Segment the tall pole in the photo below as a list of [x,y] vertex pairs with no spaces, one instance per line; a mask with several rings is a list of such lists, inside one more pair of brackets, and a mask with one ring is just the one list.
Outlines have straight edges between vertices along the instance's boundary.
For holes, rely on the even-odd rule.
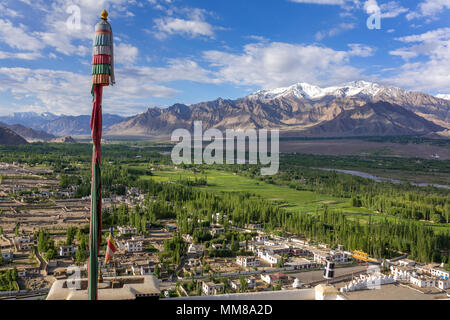
[[89,257],[88,296],[89,300],[98,300],[98,254],[102,238],[101,228],[102,222],[102,203],[101,180],[101,150],[102,128],[102,105],[103,87],[115,84],[114,71],[114,58],[113,35],[111,27],[107,21],[108,13],[104,9],[101,15],[101,21],[96,25],[94,43],[92,65],[92,75],[93,83],[92,87],[93,107],[90,126],[92,134],[93,144],[92,171],[91,204],[91,211],[89,249],[90,253]]
[[100,166],[101,162],[101,124],[102,112],[101,107],[103,87],[95,84],[94,89],[94,107],[91,121],[93,141],[92,179],[91,202],[90,240],[89,244],[90,248],[89,265],[89,281],[88,296],[89,300],[97,300],[98,268],[98,252],[101,241],[101,204],[102,200],[101,189],[101,170]]

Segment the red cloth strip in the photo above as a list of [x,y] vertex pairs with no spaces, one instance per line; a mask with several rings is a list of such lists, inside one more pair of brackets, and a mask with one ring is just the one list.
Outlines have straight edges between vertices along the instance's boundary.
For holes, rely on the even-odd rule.
[[111,56],[109,55],[94,55],[92,61],[92,65],[101,64],[111,64]]
[[101,164],[101,149],[102,127],[102,99],[103,87],[99,85],[94,85],[94,95],[95,99],[93,108],[92,113],[90,125],[91,129],[94,146],[94,152],[93,163]]
[[[91,123],[90,123],[93,141],[93,155],[92,164],[93,162],[92,176],[97,175],[96,177],[98,182],[98,200],[96,204],[92,203],[92,197],[91,200],[91,206],[96,205],[97,207],[98,235],[97,234],[98,242],[98,251],[100,247],[102,238],[101,236],[102,224],[102,197],[101,174],[100,170],[101,158],[101,149],[102,127],[102,102],[103,86],[99,85],[94,85],[94,96],[95,98],[92,113],[91,119]],[[94,185],[92,191],[96,192]]]
[[98,30],[94,33],[99,34],[109,34],[112,32],[105,30]]

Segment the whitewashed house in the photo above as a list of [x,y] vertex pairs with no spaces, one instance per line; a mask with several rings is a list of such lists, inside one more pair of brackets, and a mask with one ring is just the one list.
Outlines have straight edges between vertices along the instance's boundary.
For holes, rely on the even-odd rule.
[[77,252],[78,248],[77,246],[71,245],[69,246],[60,246],[59,249],[59,256],[64,257],[71,256]]
[[224,285],[223,283],[219,283],[215,284],[216,283],[210,281],[208,282],[203,282],[202,285],[202,290],[203,294],[207,296],[216,295],[222,293],[224,290]]
[[247,268],[256,267],[260,266],[260,261],[254,256],[237,256],[236,259],[236,263],[239,265]]

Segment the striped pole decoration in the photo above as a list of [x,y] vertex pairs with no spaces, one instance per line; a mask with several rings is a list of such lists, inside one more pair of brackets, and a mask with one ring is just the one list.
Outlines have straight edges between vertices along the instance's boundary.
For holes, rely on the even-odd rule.
[[101,177],[101,149],[102,127],[102,105],[103,87],[115,84],[114,71],[114,59],[113,36],[112,30],[110,25],[107,21],[108,13],[104,10],[101,15],[102,20],[95,26],[95,33],[92,66],[92,71],[93,83],[92,87],[93,107],[90,125],[92,134],[93,144],[92,172],[91,205],[90,233],[89,248],[90,252],[89,259],[89,273],[88,300],[98,300],[98,252],[101,244],[102,208]]

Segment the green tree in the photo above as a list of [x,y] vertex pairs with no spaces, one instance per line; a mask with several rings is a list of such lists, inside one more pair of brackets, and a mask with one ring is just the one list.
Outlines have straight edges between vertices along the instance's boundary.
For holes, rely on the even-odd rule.
[[243,293],[247,292],[248,288],[248,286],[247,279],[243,276],[241,276],[240,279],[240,292]]

